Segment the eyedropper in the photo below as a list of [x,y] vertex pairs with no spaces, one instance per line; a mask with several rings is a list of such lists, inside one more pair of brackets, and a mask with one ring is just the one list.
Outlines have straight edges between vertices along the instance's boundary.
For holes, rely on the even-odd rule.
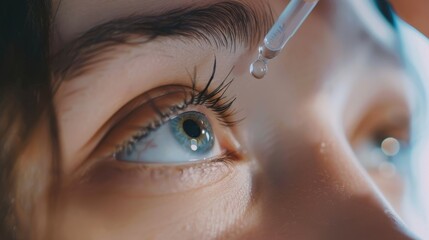
[[291,0],[265,37],[263,43],[259,48],[259,52],[257,60],[250,65],[250,72],[255,78],[260,79],[264,77],[267,71],[268,60],[276,57],[286,44],[296,32],[317,4],[319,0]]

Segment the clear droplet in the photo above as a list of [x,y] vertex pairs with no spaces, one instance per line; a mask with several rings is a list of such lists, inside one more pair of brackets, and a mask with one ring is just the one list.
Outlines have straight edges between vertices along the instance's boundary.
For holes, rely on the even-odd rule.
[[262,79],[265,75],[267,72],[267,63],[264,59],[258,58],[257,60],[250,65],[250,72],[254,77],[258,79]]

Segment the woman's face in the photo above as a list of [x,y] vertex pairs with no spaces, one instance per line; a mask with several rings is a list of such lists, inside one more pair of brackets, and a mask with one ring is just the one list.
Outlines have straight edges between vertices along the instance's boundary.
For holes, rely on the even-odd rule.
[[[255,80],[247,71],[257,54],[257,44],[288,2],[279,0],[201,1],[182,0],[172,1],[133,0],[113,1],[100,0],[86,1],[62,0],[58,7],[54,21],[53,48],[55,52],[53,74],[60,85],[54,99],[58,120],[62,156],[60,164],[61,172],[54,204],[46,206],[41,201],[37,204],[34,222],[35,236],[49,236],[53,239],[337,239],[408,239],[401,232],[401,223],[380,193],[379,189],[400,215],[405,179],[399,168],[407,162],[411,100],[409,96],[410,83],[395,56],[370,36],[345,1],[322,1],[284,51],[269,63],[268,75],[262,80]],[[41,210],[48,208],[49,216]]]

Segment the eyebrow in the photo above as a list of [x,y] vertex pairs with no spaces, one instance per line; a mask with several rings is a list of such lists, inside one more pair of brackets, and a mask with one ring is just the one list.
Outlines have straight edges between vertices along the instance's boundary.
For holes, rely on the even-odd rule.
[[153,16],[137,15],[132,15],[107,22],[94,27],[63,47],[52,59],[53,78],[57,81],[72,79],[89,71],[96,65],[109,59],[105,54],[112,51],[117,47],[125,45],[136,46],[150,42],[160,37],[179,37],[209,44],[217,48],[225,48],[234,52],[239,44],[249,47],[254,47],[262,38],[273,24],[273,16],[269,5],[260,3],[254,6],[234,1],[225,1],[202,7],[184,7]]

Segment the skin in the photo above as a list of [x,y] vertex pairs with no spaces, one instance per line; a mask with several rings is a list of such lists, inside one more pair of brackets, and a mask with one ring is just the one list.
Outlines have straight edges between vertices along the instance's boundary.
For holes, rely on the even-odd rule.
[[400,16],[407,22],[413,26],[417,29],[427,37],[429,36],[429,26],[427,23],[429,20],[426,9],[429,9],[429,2],[422,0],[415,0],[408,2],[409,3],[399,0],[391,0],[392,5],[398,14]]
[[[62,83],[54,99],[58,117],[62,153],[61,164],[61,176],[54,203],[48,201],[48,185],[40,184],[38,194],[34,193],[33,202],[26,209],[32,209],[33,217],[23,223],[35,239],[296,239],[411,239],[399,216],[405,178],[396,172],[387,177],[376,169],[366,169],[357,149],[380,129],[397,138],[407,139],[408,123],[410,118],[412,83],[402,68],[394,53],[389,52],[373,39],[357,21],[343,19],[345,14],[352,12],[345,3],[338,1],[324,1],[319,5],[283,52],[269,63],[269,72],[263,80],[255,80],[248,74],[248,66],[255,59],[256,47],[239,46],[236,52],[174,40],[152,42],[143,46],[123,47],[112,53],[116,57],[97,66],[94,70]],[[239,124],[230,128],[221,125],[210,110],[202,106],[192,109],[208,115],[221,148],[237,150],[239,157],[229,163],[198,163],[173,166],[141,168],[139,164],[110,162],[115,166],[114,171],[97,156],[107,153],[108,145],[104,140],[110,129],[109,119],[136,96],[158,86],[170,84],[189,84],[189,69],[196,65],[201,82],[210,77],[214,53],[218,65],[214,82],[221,82],[234,64],[233,75],[236,79],[227,93],[238,98],[233,108],[241,110],[240,116],[247,117]],[[149,12],[195,3],[195,1],[175,1],[172,5],[158,1],[126,1],[116,2],[100,0],[90,2],[62,0],[55,20],[54,51],[58,51],[66,44],[96,24],[120,16],[125,16],[138,9]],[[25,174],[31,165],[45,175],[50,167],[37,165],[42,160],[33,157],[43,135],[41,127],[22,156],[22,166],[17,170]],[[268,0],[275,18],[286,5],[285,1]],[[28,184],[22,180],[18,189],[28,189]],[[200,1],[196,4],[210,4],[210,1]],[[23,190],[21,195],[25,197],[29,193]],[[118,136],[126,130],[118,130]]]

